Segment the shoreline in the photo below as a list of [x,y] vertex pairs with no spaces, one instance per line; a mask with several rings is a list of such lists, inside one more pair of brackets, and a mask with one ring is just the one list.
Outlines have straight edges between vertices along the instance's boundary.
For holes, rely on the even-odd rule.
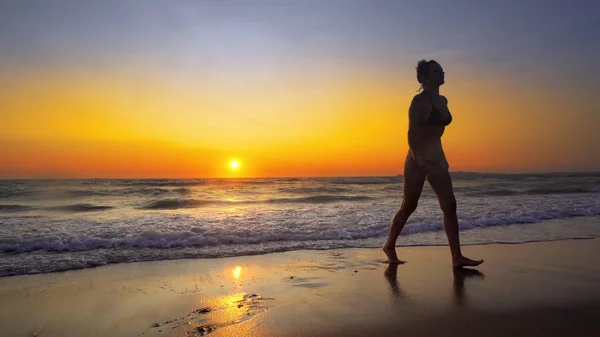
[[[22,276],[33,275],[49,275],[58,273],[62,273],[107,267],[118,265],[128,265],[138,263],[151,263],[165,261],[186,261],[226,259],[257,256],[295,252],[321,252],[351,249],[364,249],[369,250],[382,249],[378,246],[360,246],[358,247],[342,247],[320,248],[304,248],[296,249],[292,248],[265,252],[260,252],[236,255],[214,256],[188,257],[181,257],[143,260],[135,261],[126,261],[110,262],[98,265],[46,272],[23,273],[19,274],[0,275],[0,279]],[[600,239],[600,235],[592,235],[583,237],[554,238],[516,242],[495,242],[473,243],[461,243],[461,247],[470,247],[494,245],[519,245],[535,243],[546,243],[566,241],[589,240]],[[397,245],[396,249],[406,248],[449,247],[447,243],[443,244],[419,244]],[[379,237],[375,238],[369,238],[369,240],[378,240],[384,242],[387,237]],[[15,254],[7,253],[6,255],[17,256],[21,254],[28,254],[33,252]],[[545,222],[556,221],[564,221],[564,219],[554,219]],[[385,261],[385,255],[381,251],[381,259]],[[437,231],[442,234],[445,235],[444,231]],[[593,218],[600,219],[600,217],[593,216]],[[328,242],[332,240],[323,240],[323,242]],[[69,253],[79,253],[78,251],[74,251]],[[194,249],[192,248],[186,247],[186,249]],[[544,224],[544,222],[535,224]],[[63,251],[58,254],[64,254]]]
[[600,312],[600,238],[517,244],[493,244],[464,246],[465,255],[486,260],[478,269],[452,269],[448,247],[397,247],[399,255],[409,263],[399,266],[386,264],[379,248],[344,248],[340,249],[292,251],[270,254],[209,259],[185,259],[117,264],[58,273],[23,275],[0,278],[0,294],[5,302],[0,308],[0,322],[8,336],[32,335],[37,332],[39,336],[194,336],[209,332],[214,336],[394,335],[423,336],[434,334],[470,336],[499,336],[503,335],[556,336],[573,331],[585,336],[600,333],[600,329],[593,317]]
[[[126,261],[120,262],[112,262],[100,265],[47,272],[28,273],[7,275],[0,275],[0,279],[22,276],[47,275],[65,273],[90,269],[96,269],[118,265],[140,264],[175,261],[186,261],[209,260],[227,259],[244,257],[261,256],[294,252],[322,252],[351,249],[381,250],[381,247],[335,247],[331,248],[309,248],[293,249],[260,253],[213,257],[189,257],[154,260]],[[568,241],[591,240],[600,239],[600,236],[595,236],[591,237],[578,237],[559,239],[536,240],[520,242],[501,242],[479,243],[461,243],[461,247],[467,247],[495,245],[521,245],[535,243],[546,243]],[[449,247],[448,244],[414,244],[412,245],[396,246],[396,249],[407,248]],[[381,251],[381,259],[384,263],[385,255]],[[386,237],[381,237],[382,243]]]
[[[386,236],[349,240],[291,241],[278,241],[253,244],[239,244],[196,247],[164,248],[98,249],[74,251],[49,252],[41,250],[24,253],[1,253],[0,272],[0,279],[22,275],[32,275],[49,274],[98,268],[122,264],[185,260],[207,260],[248,256],[259,256],[299,251],[328,251],[340,249],[378,249],[383,247]],[[460,232],[461,247],[495,245],[516,245],[529,243],[595,239],[600,237],[600,216],[582,216],[578,217],[550,219],[535,223],[502,225],[464,229]],[[444,230],[440,229],[426,232],[409,233],[399,236],[397,249],[415,247],[448,247],[447,239]]]

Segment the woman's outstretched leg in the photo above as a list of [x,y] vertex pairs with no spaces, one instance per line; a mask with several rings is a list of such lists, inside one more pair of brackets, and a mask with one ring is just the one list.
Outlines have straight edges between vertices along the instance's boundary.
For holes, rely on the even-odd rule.
[[416,209],[425,181],[425,174],[416,164],[413,160],[410,154],[406,157],[403,180],[404,178],[403,197],[401,207],[393,217],[388,238],[383,248],[384,253],[387,255],[389,263],[397,263],[401,264],[406,262],[398,259],[395,248],[397,239],[405,224],[410,216]]
[[462,255],[459,238],[459,234],[456,199],[453,192],[453,188],[451,178],[449,172],[440,170],[440,171],[428,175],[428,180],[436,194],[444,216],[444,226],[448,239],[451,251],[454,267],[472,266],[476,266],[482,263],[484,260],[472,260],[467,258]]

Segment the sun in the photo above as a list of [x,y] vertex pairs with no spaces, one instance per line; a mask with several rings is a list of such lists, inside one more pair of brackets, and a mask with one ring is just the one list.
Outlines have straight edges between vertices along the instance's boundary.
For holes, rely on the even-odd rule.
[[237,169],[239,166],[239,162],[237,161],[231,161],[230,163],[230,167],[233,169]]

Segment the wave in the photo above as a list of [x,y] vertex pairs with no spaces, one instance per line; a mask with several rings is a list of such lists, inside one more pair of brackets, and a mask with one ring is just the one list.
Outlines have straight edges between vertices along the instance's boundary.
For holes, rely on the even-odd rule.
[[0,199],[9,198],[19,198],[36,196],[36,195],[40,194],[40,191],[36,190],[24,190],[20,189],[16,190],[15,189],[11,189],[11,187],[8,187],[4,188],[0,188]]
[[110,192],[112,191],[102,190],[73,190],[69,191],[66,191],[65,194],[70,197],[82,197],[101,196],[111,196],[114,194]]
[[512,190],[506,189],[500,189],[496,190],[488,191],[484,193],[485,195],[494,196],[511,196],[521,194],[519,193],[521,192]]
[[5,205],[0,205],[0,212],[16,212],[30,210],[34,208],[34,207],[26,205],[10,204],[3,204]]
[[541,188],[535,188],[527,190],[525,194],[537,195],[560,194],[585,193],[592,193],[596,191],[585,188],[571,187],[543,187]]
[[358,195],[358,196],[327,195],[326,195],[317,195],[313,196],[294,198],[284,198],[268,199],[263,202],[270,203],[327,203],[345,201],[363,201],[372,200],[372,197]]
[[106,197],[123,196],[133,196],[137,195],[146,196],[156,196],[170,194],[170,193],[177,194],[187,194],[192,191],[188,188],[182,187],[173,189],[158,187],[145,187],[141,186],[132,188],[104,189],[71,190],[66,192],[66,194],[72,197],[85,197],[102,196]]
[[600,190],[576,187],[542,187],[538,188],[534,188],[525,190],[501,189],[494,189],[490,190],[466,188],[467,189],[456,189],[456,192],[464,192],[468,196],[473,196],[477,197],[484,196],[504,196],[527,195],[544,195],[567,194],[575,194],[596,193],[600,192]]
[[193,180],[118,180],[117,183],[124,186],[139,186],[162,187],[177,187],[198,186],[207,184],[207,179],[195,179]]
[[514,181],[529,180],[537,180],[579,178],[600,178],[600,172],[559,172],[537,173],[492,173],[470,172],[456,171],[450,173],[453,179],[475,180],[482,179],[487,180],[494,179]]
[[402,183],[402,177],[378,177],[368,178],[339,178],[327,179],[327,182],[332,184],[351,185],[380,185]]
[[72,212],[84,212],[101,211],[110,209],[114,208],[112,206],[108,206],[88,204],[75,204],[71,205],[57,206],[51,207],[47,207],[46,209],[55,211]]
[[[257,245],[275,242],[288,243],[292,245],[299,242],[312,242],[334,240],[343,240],[350,241],[373,238],[384,237],[388,234],[389,226],[387,222],[362,226],[339,226],[323,228],[317,227],[305,228],[280,228],[282,230],[246,228],[242,226],[235,229],[218,227],[209,229],[199,228],[192,228],[188,230],[167,232],[159,231],[146,231],[132,234],[124,233],[113,233],[101,236],[87,235],[70,235],[66,233],[61,233],[37,237],[25,236],[9,238],[0,238],[0,253],[27,253],[36,251],[57,252],[89,251],[99,249],[108,249],[115,250],[148,248],[155,249],[164,249],[234,245]],[[588,210],[550,211],[543,212],[534,210],[515,214],[510,214],[504,217],[492,216],[460,220],[460,230],[466,230],[515,224],[536,223],[547,220],[587,216],[600,216],[600,209]],[[443,222],[438,221],[422,221],[412,223],[404,229],[403,235],[441,231],[443,230]]]
[[232,201],[214,200],[186,199],[167,199],[152,201],[138,208],[140,209],[155,210],[166,209],[195,208],[213,205],[236,205],[259,204],[272,204],[295,203],[316,203],[351,202],[372,200],[372,197],[357,195],[359,196],[329,195],[316,195],[312,196],[291,198],[276,198],[261,200]]
[[330,187],[324,186],[322,187],[282,187],[278,188],[278,191],[284,193],[300,194],[331,193],[344,193],[351,192],[351,190],[346,188],[336,187]]
[[169,209],[194,208],[211,205],[212,204],[221,203],[218,201],[205,200],[185,199],[167,199],[161,200],[153,201],[139,208],[142,209],[152,210]]
[[145,248],[166,248],[189,247],[199,247],[218,244],[218,240],[213,237],[206,237],[201,234],[193,232],[174,232],[164,233],[153,231],[147,231],[140,234],[118,238],[108,238],[89,236],[71,236],[63,237],[56,235],[49,236],[33,240],[16,243],[0,243],[0,252],[5,253],[20,253],[36,251],[40,250],[50,252],[81,251],[86,251],[105,248],[120,249]]

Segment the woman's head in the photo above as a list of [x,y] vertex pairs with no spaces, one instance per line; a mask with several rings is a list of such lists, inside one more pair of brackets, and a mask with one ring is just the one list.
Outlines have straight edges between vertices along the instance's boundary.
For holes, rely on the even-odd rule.
[[432,87],[438,87],[445,83],[444,78],[444,73],[443,69],[439,63],[433,60],[420,60],[418,63],[416,70],[417,70],[417,79],[421,85],[421,88]]

